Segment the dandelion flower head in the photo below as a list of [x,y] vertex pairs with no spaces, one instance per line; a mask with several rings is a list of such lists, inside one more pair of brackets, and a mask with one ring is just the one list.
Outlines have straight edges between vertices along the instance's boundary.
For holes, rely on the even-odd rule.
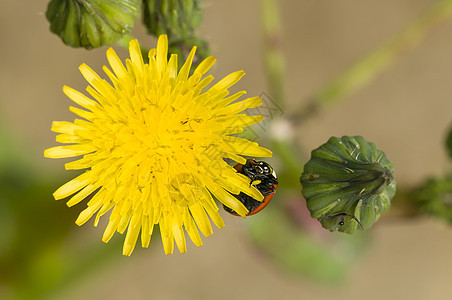
[[102,67],[111,83],[101,77],[85,64],[80,65],[80,71],[90,85],[86,89],[91,98],[67,86],[63,87],[64,94],[84,109],[70,106],[70,110],[81,118],[76,118],[74,122],[56,121],[52,123],[52,131],[57,132],[56,141],[67,145],[53,147],[45,150],[44,155],[50,158],[82,157],[65,165],[66,170],[85,170],[82,174],[68,182],[55,191],[54,198],[58,200],[71,196],[66,205],[72,206],[89,197],[87,208],[81,212],[76,221],[78,225],[84,224],[96,213],[93,225],[97,226],[101,216],[110,211],[109,220],[101,240],[108,242],[116,231],[122,234],[127,230],[123,248],[123,255],[131,255],[140,234],[142,247],[148,247],[155,225],[159,225],[165,254],[173,254],[174,240],[181,253],[186,252],[185,230],[196,246],[202,246],[199,230],[205,237],[212,234],[211,220],[218,227],[224,226],[215,198],[244,217],[248,210],[233,196],[242,192],[258,200],[264,199],[259,191],[251,185],[249,178],[236,172],[234,168],[225,162],[224,157],[243,164],[247,161],[243,156],[262,157],[271,156],[271,152],[255,143],[237,136],[245,127],[263,120],[263,116],[249,116],[243,113],[245,109],[260,106],[262,102],[259,96],[237,101],[245,92],[239,92],[228,97],[228,89],[244,75],[243,70],[231,73],[209,88],[214,76],[203,76],[215,62],[215,57],[208,57],[189,75],[196,48],[192,49],[187,59],[178,72],[178,55],[171,55],[168,61],[168,43],[166,35],[160,35],[156,48],[149,51],[149,63],[145,64],[137,40],[132,40],[129,46],[130,58],[123,64],[112,48],[107,50],[107,58],[111,68]]

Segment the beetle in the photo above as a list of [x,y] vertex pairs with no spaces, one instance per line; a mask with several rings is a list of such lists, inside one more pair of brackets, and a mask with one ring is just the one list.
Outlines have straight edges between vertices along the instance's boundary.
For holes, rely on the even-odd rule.
[[[253,215],[259,212],[265,208],[275,194],[278,183],[276,176],[276,173],[270,165],[263,161],[257,161],[253,159],[248,159],[245,164],[238,164],[233,167],[240,173],[250,178],[250,186],[252,185],[257,188],[264,197],[263,201],[259,201],[242,192],[237,195],[233,195],[249,210],[247,216]],[[230,208],[223,205],[223,208],[232,215],[239,216],[235,211]]]

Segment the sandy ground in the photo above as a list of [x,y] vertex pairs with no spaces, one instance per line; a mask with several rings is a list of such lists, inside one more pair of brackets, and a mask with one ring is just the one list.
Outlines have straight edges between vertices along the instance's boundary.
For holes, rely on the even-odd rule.
[[[159,243],[153,244],[154,250],[138,251],[131,259],[119,256],[116,262],[84,279],[78,279],[76,285],[63,291],[58,299],[173,299],[386,299],[452,299],[452,289],[450,282],[452,266],[452,229],[439,221],[424,219],[413,222],[401,222],[379,225],[372,229],[373,241],[371,247],[350,270],[349,279],[340,287],[326,287],[303,279],[290,277],[256,255],[247,243],[242,222],[228,219],[227,226],[204,240],[204,246],[197,249],[190,245],[188,254],[164,256]],[[452,19],[432,32],[420,46],[406,54],[369,85],[297,130],[297,136],[304,149],[313,149],[333,135],[363,135],[384,150],[396,167],[396,179],[403,183],[417,183],[426,175],[443,173],[450,167],[442,147],[445,128],[451,123],[452,99]],[[90,51],[72,49],[63,45],[57,37],[50,33],[44,15],[47,1],[7,1],[0,2],[0,110],[6,122],[31,145],[36,160],[46,169],[61,170],[63,162],[43,159],[42,150],[54,144],[54,134],[49,131],[52,120],[73,120],[73,115],[68,110],[69,101],[60,90],[64,83],[82,91],[86,84],[76,68],[84,61],[97,71],[106,63],[105,49]],[[339,72],[399,30],[433,2],[428,0],[358,1],[303,0],[299,1],[280,1],[283,18],[283,44],[288,61],[287,78],[288,109],[299,106],[301,100],[308,96]],[[227,1],[205,0],[205,18],[201,34],[210,41],[217,63],[213,73],[217,79],[235,70],[244,69],[247,74],[235,89],[246,89],[249,95],[257,95],[266,90],[263,62],[258,1]],[[154,45],[155,39],[146,37],[140,28],[137,33],[143,44]],[[84,229],[101,236],[101,230],[88,227]],[[125,59],[127,51],[119,50],[120,56]]]

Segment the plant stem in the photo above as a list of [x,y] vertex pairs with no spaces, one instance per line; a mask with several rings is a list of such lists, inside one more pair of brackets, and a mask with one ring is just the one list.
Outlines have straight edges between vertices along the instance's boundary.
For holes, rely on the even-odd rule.
[[434,4],[426,11],[404,29],[372,52],[330,81],[307,101],[305,106],[291,115],[289,119],[295,123],[300,123],[312,116],[315,112],[328,105],[335,103],[361,88],[368,83],[393,63],[398,56],[415,47],[423,40],[434,27],[452,16],[452,0],[443,0]]
[[272,139],[272,149],[278,154],[278,158],[281,160],[283,167],[284,165],[283,173],[277,175],[283,179],[284,179],[284,183],[281,179],[281,187],[296,189],[300,190],[300,182],[299,180],[302,172],[303,166],[303,161],[301,157],[300,152],[296,144],[291,140],[284,140]]
[[[267,85],[269,89],[269,93],[279,107],[284,110],[286,98],[285,91],[285,65],[286,67],[285,58],[282,48],[281,35],[281,25],[277,0],[260,0],[261,14],[264,42],[264,63],[267,79]],[[282,168],[278,171],[281,178],[281,185],[285,188],[299,189],[299,178],[301,174],[303,163],[302,156],[302,152],[294,140],[293,128],[293,124],[284,120],[273,120],[271,126],[275,127],[270,132],[269,137],[271,140],[271,144],[282,164]],[[284,127],[274,126],[277,122],[288,126]]]
[[[286,99],[285,94],[285,58],[282,50],[281,33],[282,32],[278,5],[276,0],[260,0],[261,15],[264,43],[264,63],[267,79],[267,85],[269,89],[269,93],[277,105],[283,110]],[[291,134],[285,138],[281,138],[289,131],[293,131],[291,122],[286,124],[290,127],[279,129],[285,132],[270,130],[270,137],[272,145],[282,163],[283,170],[279,170],[281,175],[290,180],[286,182],[287,187],[295,188],[299,186],[299,178],[301,173],[302,165],[300,150],[295,143]]]
[[410,187],[402,185],[403,186],[398,186],[396,195],[394,197],[391,202],[391,209],[388,211],[382,214],[382,220],[388,221],[391,220],[403,220],[418,217],[425,214],[419,209],[418,204],[413,201],[413,195],[417,188],[412,186]]
[[275,101],[283,107],[285,99],[285,61],[281,45],[281,29],[278,5],[275,0],[260,0],[261,14],[261,18],[263,31],[264,45],[264,64],[266,71],[269,93]]

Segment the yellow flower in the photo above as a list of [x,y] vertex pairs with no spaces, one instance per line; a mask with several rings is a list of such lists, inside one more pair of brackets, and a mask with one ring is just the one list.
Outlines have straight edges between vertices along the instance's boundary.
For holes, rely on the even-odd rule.
[[93,195],[75,222],[81,226],[97,212],[93,226],[97,226],[100,217],[111,210],[109,221],[102,240],[107,243],[116,231],[122,233],[128,228],[123,249],[123,255],[130,255],[134,249],[140,230],[142,247],[148,247],[155,224],[159,224],[165,254],[173,253],[174,239],[181,253],[186,252],[184,228],[195,245],[203,245],[197,228],[206,236],[213,234],[209,218],[220,228],[224,225],[214,198],[245,217],[247,210],[233,195],[243,192],[258,200],[264,199],[259,191],[250,184],[250,180],[225,162],[224,157],[245,165],[246,160],[241,156],[264,157],[271,156],[271,152],[255,143],[233,135],[243,132],[243,127],[262,121],[263,116],[249,116],[239,112],[263,104],[258,96],[235,102],[245,91],[240,92],[228,97],[228,89],[244,75],[243,71],[233,72],[203,92],[206,87],[213,79],[212,75],[201,79],[215,62],[215,57],[208,57],[188,76],[196,48],[192,49],[187,60],[178,73],[177,54],[167,59],[167,35],[161,35],[158,40],[157,48],[149,51],[149,64],[144,64],[137,40],[132,40],[129,47],[130,55],[124,66],[113,49],[107,49],[107,58],[113,72],[104,65],[103,69],[114,86],[103,79],[84,63],[80,67],[81,73],[89,83],[87,91],[94,100],[67,86],[63,86],[64,93],[73,101],[87,110],[70,106],[70,110],[84,119],[75,119],[73,123],[56,121],[52,125],[52,131],[57,132],[56,141],[67,145],[50,148],[44,151],[44,156],[51,158],[83,157],[65,165],[67,170],[87,169],[84,173],[60,187],[53,195],[56,200],[73,195],[66,205],[72,206]]

